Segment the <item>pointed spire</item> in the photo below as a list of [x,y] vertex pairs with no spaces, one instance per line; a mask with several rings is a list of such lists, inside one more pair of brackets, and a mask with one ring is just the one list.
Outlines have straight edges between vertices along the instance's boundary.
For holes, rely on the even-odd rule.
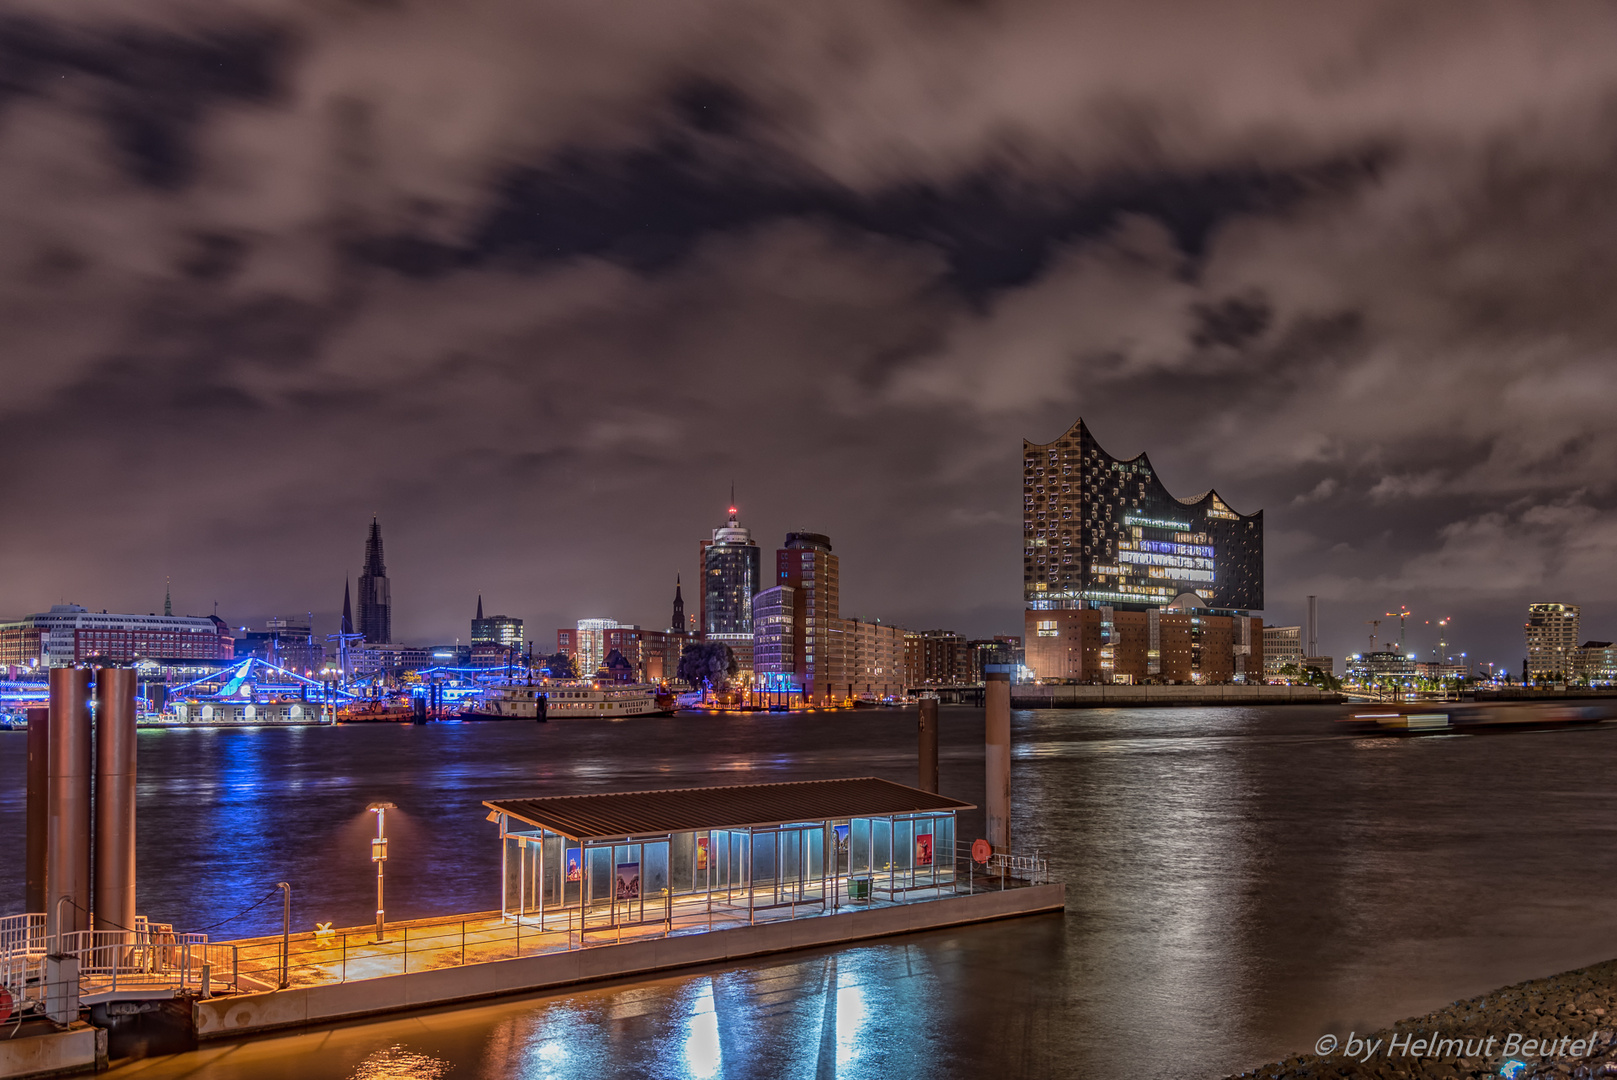
[[481,595],[479,593],[478,598],[475,619],[480,621],[484,619],[483,607]]
[[383,554],[383,546],[378,519],[374,514],[366,546],[366,557],[364,575],[368,576],[385,577],[386,572]]
[[165,593],[164,616],[172,616],[171,583],[171,579],[165,578]]
[[352,633],[353,624],[352,620],[349,579],[345,578],[345,586],[341,628],[339,633],[344,634]]

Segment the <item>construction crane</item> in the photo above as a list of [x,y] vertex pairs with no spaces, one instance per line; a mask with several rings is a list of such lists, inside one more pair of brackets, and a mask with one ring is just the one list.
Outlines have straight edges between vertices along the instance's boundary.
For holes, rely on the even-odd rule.
[[1399,643],[1399,651],[1400,655],[1407,655],[1405,641],[1405,628],[1407,619],[1411,614],[1407,607],[1402,607],[1401,612],[1388,612],[1384,617],[1391,618],[1395,617],[1399,619],[1400,626]]
[[[1434,650],[1435,658],[1441,663],[1448,663],[1450,659],[1447,653],[1446,627],[1452,622],[1452,617],[1444,617],[1438,621],[1438,643]],[[1431,625],[1429,620],[1426,625]]]

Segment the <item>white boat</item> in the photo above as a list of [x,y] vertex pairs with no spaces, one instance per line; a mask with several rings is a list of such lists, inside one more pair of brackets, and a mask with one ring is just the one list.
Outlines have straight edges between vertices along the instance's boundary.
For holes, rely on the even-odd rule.
[[639,716],[668,715],[672,710],[672,699],[659,700],[659,688],[651,684],[608,684],[599,686],[584,682],[552,682],[546,684],[542,691],[546,700],[546,718],[550,720],[589,719],[611,719]]

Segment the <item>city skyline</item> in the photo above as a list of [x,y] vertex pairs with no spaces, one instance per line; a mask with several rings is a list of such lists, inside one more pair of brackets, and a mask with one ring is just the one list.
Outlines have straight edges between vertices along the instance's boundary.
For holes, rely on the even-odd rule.
[[[1579,603],[1591,631],[1617,621],[1617,476],[1603,407],[1617,331],[1606,313],[1611,163],[1586,148],[1605,144],[1610,10],[1573,4],[1524,28],[1508,5],[1389,14],[1374,3],[1309,14],[1257,4],[1253,20],[1174,7],[1172,44],[1148,7],[960,9],[935,19],[877,5],[849,20],[809,11],[787,27],[737,26],[699,3],[653,12],[646,35],[623,35],[605,11],[560,34],[543,11],[462,21],[410,7],[367,9],[352,26],[325,8],[168,8],[27,4],[0,32],[15,88],[0,105],[0,204],[27,209],[0,216],[0,364],[9,455],[0,495],[19,528],[0,540],[0,610],[17,616],[60,600],[149,612],[167,575],[185,611],[228,611],[234,626],[310,606],[329,625],[340,579],[359,570],[352,538],[374,511],[387,526],[398,639],[451,633],[478,590],[537,627],[593,611],[660,626],[668,574],[690,570],[686,537],[705,535],[732,478],[760,536],[809,527],[857,555],[846,589],[891,620],[986,635],[1015,628],[1016,443],[1055,438],[1081,413],[1113,454],[1144,451],[1170,491],[1216,486],[1233,507],[1266,510],[1266,622],[1296,624],[1306,595],[1321,597],[1321,647],[1341,656],[1366,646],[1370,619],[1401,606],[1453,622],[1472,654],[1518,664],[1521,611],[1532,602]],[[120,528],[94,528],[77,512],[92,477],[95,512]]]

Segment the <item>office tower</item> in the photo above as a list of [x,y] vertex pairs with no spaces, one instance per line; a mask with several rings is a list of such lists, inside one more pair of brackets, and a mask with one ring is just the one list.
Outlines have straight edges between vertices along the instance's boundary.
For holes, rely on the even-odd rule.
[[738,673],[744,676],[752,671],[753,625],[752,599],[762,586],[760,549],[747,529],[739,526],[736,507],[731,505],[727,525],[713,531],[712,538],[701,543],[703,581],[701,593],[701,630],[707,640],[723,642],[731,647],[738,664]]
[[378,521],[374,516],[367,541],[364,569],[358,584],[359,599],[358,630],[366,643],[391,643],[391,609],[390,588],[383,557],[383,548]]

